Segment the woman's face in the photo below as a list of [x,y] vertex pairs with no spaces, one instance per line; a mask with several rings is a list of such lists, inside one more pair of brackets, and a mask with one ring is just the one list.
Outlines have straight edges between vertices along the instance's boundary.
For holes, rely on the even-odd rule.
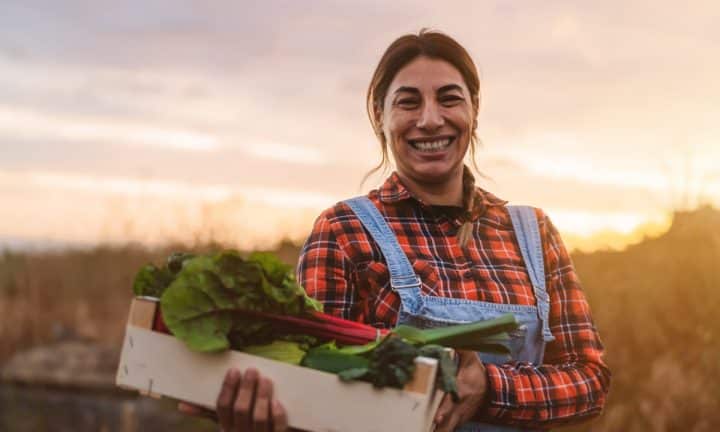
[[462,173],[463,159],[469,145],[474,117],[474,113],[469,92],[460,72],[449,63],[443,60],[419,56],[399,70],[388,88],[381,118],[383,132],[393,153],[397,169],[401,177],[407,177],[419,183],[442,183]]

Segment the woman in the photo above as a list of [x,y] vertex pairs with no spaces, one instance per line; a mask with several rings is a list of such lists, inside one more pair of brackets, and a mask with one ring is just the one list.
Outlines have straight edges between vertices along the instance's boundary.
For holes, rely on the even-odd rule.
[[[458,376],[459,403],[445,397],[435,417],[438,431],[500,431],[542,429],[580,421],[600,414],[609,388],[610,374],[602,359],[603,348],[591,318],[590,311],[571,262],[556,229],[540,209],[505,206],[506,202],[474,185],[474,177],[463,161],[468,151],[474,157],[479,101],[479,80],[474,63],[464,48],[445,34],[423,30],[417,35],[406,35],[393,42],[382,57],[372,79],[367,96],[368,112],[382,149],[382,166],[388,162],[388,146],[391,150],[396,169],[380,188],[362,197],[341,202],[320,214],[301,253],[297,277],[308,293],[322,301],[328,313],[388,328],[404,322],[419,326],[436,326],[488,318],[512,311],[522,325],[511,337],[512,358],[461,352]],[[236,370],[229,375],[218,401],[218,414],[224,430],[240,430],[254,420],[257,430],[280,430],[287,422],[282,406],[272,399],[272,384],[251,369],[242,378]],[[255,396],[254,415],[249,411]]]

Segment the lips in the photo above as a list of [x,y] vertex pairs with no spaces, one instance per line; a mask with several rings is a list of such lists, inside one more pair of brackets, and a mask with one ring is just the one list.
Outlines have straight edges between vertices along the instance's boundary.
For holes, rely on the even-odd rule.
[[442,137],[434,137],[414,139],[407,139],[408,143],[415,149],[422,152],[427,153],[431,153],[438,152],[442,151],[446,149],[454,142],[455,138],[454,136],[444,136]]

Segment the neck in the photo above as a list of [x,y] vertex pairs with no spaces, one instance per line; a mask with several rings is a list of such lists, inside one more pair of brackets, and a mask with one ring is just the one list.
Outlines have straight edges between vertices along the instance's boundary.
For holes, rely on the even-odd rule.
[[427,204],[432,205],[463,206],[463,174],[461,165],[457,173],[453,173],[447,180],[440,182],[427,182],[404,175],[398,172],[400,178],[407,189],[415,196]]

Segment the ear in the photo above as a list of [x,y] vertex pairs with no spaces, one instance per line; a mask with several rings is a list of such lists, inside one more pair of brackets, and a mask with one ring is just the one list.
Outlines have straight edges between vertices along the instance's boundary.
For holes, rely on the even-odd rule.
[[386,140],[384,129],[383,116],[382,110],[375,110],[375,118],[376,130],[376,134],[381,141],[385,142]]

